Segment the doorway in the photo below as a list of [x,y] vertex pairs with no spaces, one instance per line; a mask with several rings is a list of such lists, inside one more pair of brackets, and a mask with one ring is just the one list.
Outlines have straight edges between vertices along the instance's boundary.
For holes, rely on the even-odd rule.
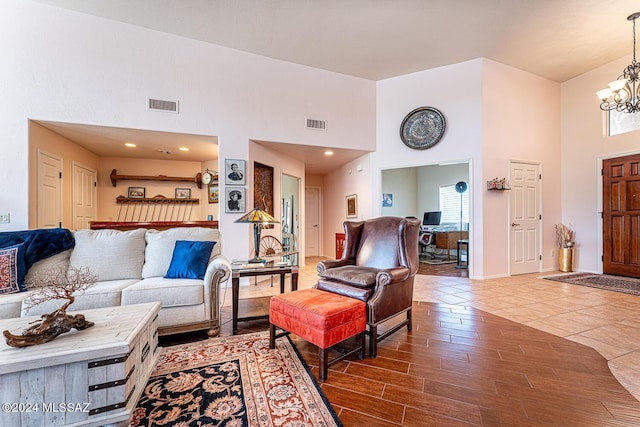
[[[472,277],[473,269],[473,260],[467,256],[471,251],[461,251],[461,265],[465,264],[464,260],[468,258],[468,268],[457,268],[457,240],[471,238],[472,222],[472,205],[470,161],[458,161],[443,163],[381,170],[381,191],[379,202],[380,216],[414,217],[421,219],[423,235],[431,234],[433,238],[430,243],[421,245],[421,252],[419,274],[465,277]],[[468,187],[464,192],[464,197],[455,189],[459,182],[467,183]],[[425,221],[425,213],[440,213],[436,221]],[[468,247],[473,248],[472,241]]]
[[603,214],[603,273],[633,277],[640,277],[640,154],[603,160]]
[[305,252],[306,256],[320,256],[320,221],[321,217],[320,212],[320,187],[305,187]]
[[72,163],[72,203],[73,229],[76,230],[90,228],[90,222],[96,220],[97,214],[97,171],[74,162]]
[[515,275],[540,272],[541,266],[541,215],[540,211],[541,189],[540,181],[541,173],[541,165],[536,163],[510,162],[510,183],[511,187],[510,198],[510,274]]
[[283,173],[281,177],[282,217],[281,219],[282,229],[282,244],[284,252],[299,252],[299,242],[300,238],[299,227],[299,217],[300,193],[299,188],[300,182],[300,178],[289,175]]

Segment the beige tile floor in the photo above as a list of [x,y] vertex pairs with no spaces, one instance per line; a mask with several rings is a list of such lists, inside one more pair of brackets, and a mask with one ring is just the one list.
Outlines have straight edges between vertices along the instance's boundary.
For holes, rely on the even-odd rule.
[[[414,288],[414,300],[433,302],[476,308],[594,348],[606,359],[613,374],[627,390],[640,400],[640,297],[626,294],[541,279],[552,272],[483,280],[473,280],[466,278],[417,275]],[[240,298],[270,295],[278,292],[278,278],[275,277],[271,288],[269,279],[261,280],[256,287],[252,279],[249,286],[241,286]],[[306,266],[300,269],[299,289],[308,288],[315,284],[317,259],[307,259]],[[223,305],[231,305],[231,288],[222,290]],[[225,322],[231,319],[221,319]]]

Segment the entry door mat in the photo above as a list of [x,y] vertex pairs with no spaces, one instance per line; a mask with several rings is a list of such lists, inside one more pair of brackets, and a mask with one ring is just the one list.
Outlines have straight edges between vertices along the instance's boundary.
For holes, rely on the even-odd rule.
[[602,274],[584,273],[572,273],[542,277],[545,279],[578,285],[591,287],[606,290],[625,293],[640,296],[640,279]]

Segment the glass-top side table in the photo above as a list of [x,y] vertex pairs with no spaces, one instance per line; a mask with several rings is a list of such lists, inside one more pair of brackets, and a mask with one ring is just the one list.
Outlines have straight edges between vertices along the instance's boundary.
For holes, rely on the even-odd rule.
[[243,262],[234,262],[231,264],[232,270],[232,326],[234,336],[237,332],[237,328],[238,322],[268,318],[268,306],[270,297],[265,297],[251,298],[253,305],[267,312],[266,314],[253,312],[239,317],[239,299],[240,277],[266,276],[280,275],[280,293],[285,293],[285,275],[291,274],[291,283],[290,290],[293,291],[297,290],[298,282],[298,265],[291,265],[287,262],[281,262],[269,261],[269,262],[256,266]]

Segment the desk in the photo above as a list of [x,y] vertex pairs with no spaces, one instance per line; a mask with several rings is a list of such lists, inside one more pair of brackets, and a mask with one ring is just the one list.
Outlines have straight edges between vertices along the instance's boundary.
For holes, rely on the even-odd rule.
[[239,321],[245,321],[268,318],[268,304],[270,297],[251,298],[254,300],[258,300],[256,305],[262,305],[266,307],[267,314],[250,314],[239,318],[239,283],[241,277],[263,276],[276,275],[280,275],[280,293],[285,293],[285,274],[291,274],[291,291],[297,290],[298,278],[298,266],[285,266],[267,265],[263,267],[249,268],[242,268],[241,264],[232,264],[232,326],[234,336],[237,332],[237,325]]
[[458,240],[468,239],[468,231],[462,231],[462,233],[459,231],[446,231],[442,232],[435,232],[436,244],[436,248],[441,249],[447,249],[447,260],[451,260],[450,252],[452,249],[456,249]]

